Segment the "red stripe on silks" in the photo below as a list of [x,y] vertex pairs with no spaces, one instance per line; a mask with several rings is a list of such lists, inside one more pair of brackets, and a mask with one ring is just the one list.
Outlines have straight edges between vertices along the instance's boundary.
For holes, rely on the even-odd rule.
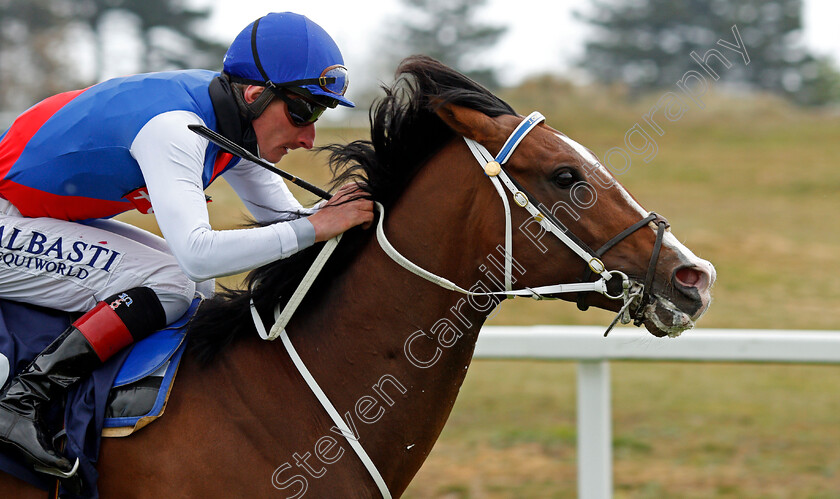
[[103,200],[78,196],[64,196],[43,191],[4,179],[0,179],[0,194],[18,208],[22,215],[29,218],[44,217],[73,221],[108,217],[133,209],[134,205],[127,201],[115,201]]
[[87,89],[82,89],[54,95],[40,102],[26,111],[17,118],[0,143],[0,177],[4,177],[22,153],[29,141],[46,122],[61,108]]
[[211,179],[211,182],[227,167],[233,158],[233,156],[231,153],[220,151],[218,154],[214,163],[213,172]]
[[95,307],[73,323],[74,327],[80,331],[90,344],[100,359],[104,362],[125,347],[133,343],[133,338],[125,325],[113,309],[106,302],[99,302]]

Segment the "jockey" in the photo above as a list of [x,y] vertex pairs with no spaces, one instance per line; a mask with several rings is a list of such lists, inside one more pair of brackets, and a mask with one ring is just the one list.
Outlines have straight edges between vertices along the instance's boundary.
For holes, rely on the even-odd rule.
[[[355,197],[355,187],[345,186],[328,202],[315,209],[302,208],[279,177],[251,162],[231,156],[186,127],[192,123],[207,126],[270,162],[278,162],[292,149],[313,147],[316,121],[327,108],[355,105],[345,97],[348,81],[342,55],[332,38],[309,18],[291,13],[271,13],[250,24],[236,37],[225,56],[222,74],[198,69],[120,77],[84,89],[52,96],[24,112],[0,138],[0,288],[0,298],[84,314],[0,391],[0,449],[16,451],[39,471],[67,477],[78,467],[55,449],[42,415],[50,400],[62,397],[69,387],[92,372],[116,352],[182,316],[197,291],[211,296],[215,277],[243,272],[288,256],[359,225],[368,226],[373,220],[373,203]],[[217,232],[210,227],[204,191],[217,176],[224,176],[262,227]],[[108,218],[133,208],[154,214],[164,239],[140,229]]]

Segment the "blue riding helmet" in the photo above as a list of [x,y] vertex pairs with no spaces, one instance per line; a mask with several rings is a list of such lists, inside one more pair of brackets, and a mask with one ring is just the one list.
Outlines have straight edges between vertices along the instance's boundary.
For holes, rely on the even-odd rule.
[[223,69],[235,82],[284,89],[323,101],[350,107],[356,107],[353,102],[344,97],[349,81],[341,52],[334,41],[325,30],[305,16],[289,12],[271,13],[251,23],[234,39],[224,58]]

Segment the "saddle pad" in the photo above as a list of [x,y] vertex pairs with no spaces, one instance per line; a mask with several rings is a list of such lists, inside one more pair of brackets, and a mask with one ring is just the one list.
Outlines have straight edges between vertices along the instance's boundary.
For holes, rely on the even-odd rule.
[[161,368],[184,342],[186,333],[185,327],[196,311],[201,302],[201,298],[195,298],[183,316],[166,328],[156,332],[135,344],[119,371],[114,382],[114,387],[120,387],[137,381],[150,375]]
[[102,437],[120,437],[129,435],[149,424],[162,415],[181,359],[186,347],[186,325],[192,317],[202,300],[197,297],[183,316],[166,328],[155,333],[135,344],[122,365],[116,377],[108,399]]
[[163,415],[170,392],[173,385],[176,373],[186,347],[185,341],[177,349],[159,370],[134,382],[117,387],[113,387],[110,393],[102,433],[102,437],[122,437],[130,435],[151,423]]

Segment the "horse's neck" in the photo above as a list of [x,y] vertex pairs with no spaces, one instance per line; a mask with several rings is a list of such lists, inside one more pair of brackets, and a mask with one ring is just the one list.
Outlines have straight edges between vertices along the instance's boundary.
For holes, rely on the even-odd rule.
[[[401,491],[423,462],[448,417],[469,365],[480,327],[494,304],[485,299],[473,300],[445,290],[402,269],[385,255],[373,237],[342,276],[318,300],[317,310],[310,309],[288,328],[303,358],[341,414],[352,417],[361,437],[361,442],[392,486]],[[437,156],[436,161],[422,169],[396,205],[386,215],[386,233],[396,248],[414,262],[467,288],[480,282],[489,287],[482,264],[495,245],[480,242],[488,237],[476,223],[475,210],[488,204],[487,190],[466,188],[475,181],[463,167],[463,152],[453,144]]]

